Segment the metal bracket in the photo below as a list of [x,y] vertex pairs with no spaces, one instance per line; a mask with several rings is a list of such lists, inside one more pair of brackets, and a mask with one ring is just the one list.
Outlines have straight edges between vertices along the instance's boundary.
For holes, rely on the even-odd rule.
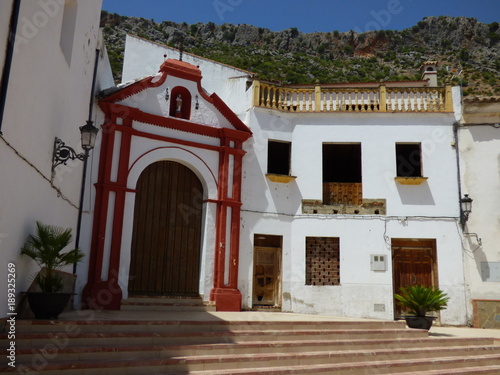
[[52,163],[52,173],[57,166],[62,164],[66,165],[68,160],[73,160],[77,159],[83,161],[86,159],[86,154],[84,153],[77,154],[73,148],[66,146],[64,142],[60,139],[56,137],[54,143]]

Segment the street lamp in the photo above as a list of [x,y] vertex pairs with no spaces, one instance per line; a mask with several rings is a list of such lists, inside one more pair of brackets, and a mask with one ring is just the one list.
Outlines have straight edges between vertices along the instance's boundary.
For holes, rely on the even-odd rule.
[[77,154],[74,149],[68,146],[60,139],[55,137],[52,162],[52,172],[54,175],[54,171],[57,166],[62,164],[66,165],[69,160],[77,160],[85,161],[88,156],[89,151],[93,149],[95,144],[96,136],[99,130],[94,126],[92,121],[87,121],[86,125],[80,127],[81,135],[81,143],[84,153]]
[[473,200],[470,198],[468,194],[464,194],[464,196],[460,201],[461,215],[460,219],[462,227],[463,231],[464,230],[466,222],[468,221],[470,213],[471,213],[472,205]]
[[[61,164],[66,164],[68,160],[80,160],[84,162],[81,184],[80,200],[78,208],[77,230],[76,231],[75,248],[79,248],[80,237],[84,195],[85,191],[85,186],[87,163],[89,152],[94,148],[96,137],[99,131],[94,125],[92,120],[87,120],[86,125],[80,127],[81,137],[81,143],[84,153],[77,154],[72,147],[66,146],[64,142],[58,138],[55,138],[52,162],[52,178],[54,175],[56,167]],[[73,266],[73,274],[76,274],[76,262]]]
[[99,131],[95,126],[94,127],[93,121],[87,120],[87,124],[81,127],[80,126],[81,138],[82,147],[85,151],[89,151],[94,148],[95,144],[96,137]]

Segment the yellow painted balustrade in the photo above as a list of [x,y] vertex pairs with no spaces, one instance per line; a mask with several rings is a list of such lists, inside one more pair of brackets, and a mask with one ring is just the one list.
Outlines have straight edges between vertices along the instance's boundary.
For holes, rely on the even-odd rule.
[[451,86],[441,87],[387,87],[383,83],[379,87],[353,88],[322,86],[285,87],[254,81],[254,106],[289,112],[404,112],[453,112],[451,92]]

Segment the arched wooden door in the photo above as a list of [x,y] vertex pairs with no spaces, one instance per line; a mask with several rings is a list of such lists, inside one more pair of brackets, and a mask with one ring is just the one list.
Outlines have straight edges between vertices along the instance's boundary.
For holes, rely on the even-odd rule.
[[131,250],[130,276],[128,289],[130,294],[191,296],[199,294],[199,282],[203,189],[200,181],[190,169],[179,163],[170,161],[160,161],[149,166],[142,172],[137,183]]

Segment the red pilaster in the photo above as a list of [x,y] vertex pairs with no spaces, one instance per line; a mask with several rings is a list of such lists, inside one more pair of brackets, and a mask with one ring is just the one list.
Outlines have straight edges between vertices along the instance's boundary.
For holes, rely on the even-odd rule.
[[108,299],[102,298],[98,285],[100,284],[102,271],[107,214],[109,202],[109,195],[110,191],[108,183],[112,165],[115,134],[116,128],[114,115],[111,118],[107,116],[104,124],[102,127],[102,135],[99,166],[98,179],[96,186],[95,210],[92,233],[91,248],[89,259],[88,281],[82,292],[83,308],[106,309],[108,304]]
[[[240,220],[241,194],[241,164],[243,152],[241,149],[241,142],[227,137],[224,135],[221,139],[221,146],[219,164],[219,183],[216,228],[216,235],[214,281],[214,286],[210,298],[216,302],[217,311],[241,311],[241,306],[242,296],[240,292],[237,288],[239,253]],[[227,217],[229,209],[231,209],[230,226],[231,227],[227,228]],[[233,170],[229,170],[231,154],[234,157]],[[229,251],[229,265],[226,271],[226,251]],[[226,234],[228,230],[230,234],[229,249],[226,240]],[[232,175],[233,185],[229,187],[229,176]],[[228,284],[224,283],[226,272],[228,272]],[[231,142],[235,143],[231,148]],[[229,191],[231,191],[231,197],[229,197]]]

